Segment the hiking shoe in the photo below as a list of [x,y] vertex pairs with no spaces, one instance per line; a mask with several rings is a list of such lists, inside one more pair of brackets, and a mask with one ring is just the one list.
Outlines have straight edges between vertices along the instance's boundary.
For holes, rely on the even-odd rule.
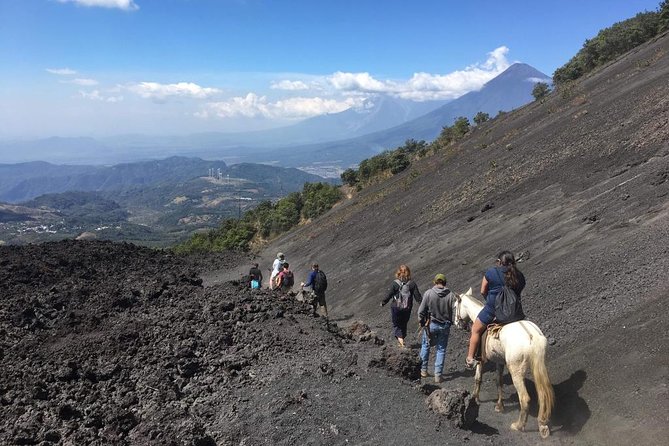
[[476,367],[479,363],[480,362],[475,359],[466,359],[466,368],[470,370],[472,370],[476,368]]
[[435,375],[435,379],[434,377],[435,383],[441,383],[443,381],[443,377],[440,373],[439,375]]
[[425,378],[429,376],[428,372],[426,371],[428,370],[421,370],[420,375],[423,378]]

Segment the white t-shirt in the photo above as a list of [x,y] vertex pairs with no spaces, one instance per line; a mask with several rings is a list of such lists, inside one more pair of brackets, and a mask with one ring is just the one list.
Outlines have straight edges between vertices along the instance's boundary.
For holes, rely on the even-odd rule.
[[273,275],[274,275],[278,274],[281,270],[281,267],[285,261],[277,258],[273,263]]

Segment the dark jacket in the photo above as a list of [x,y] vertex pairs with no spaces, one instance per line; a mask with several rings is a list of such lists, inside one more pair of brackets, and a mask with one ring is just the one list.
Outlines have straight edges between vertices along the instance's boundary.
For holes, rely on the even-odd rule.
[[439,324],[444,324],[448,322],[452,323],[452,314],[453,304],[455,297],[453,293],[446,287],[442,288],[436,285],[426,291],[418,311],[420,321],[423,322],[427,320],[429,316],[431,322],[435,322]]
[[[411,292],[411,298],[408,303],[408,308],[404,311],[411,311],[414,299],[419,303],[422,301],[422,296],[416,284],[413,280],[409,280],[407,283]],[[391,307],[396,307],[397,303],[394,297],[398,296],[400,290],[400,286],[394,279],[392,286],[388,292],[386,296],[382,301],[382,305],[386,304],[392,299]]]
[[249,276],[251,277],[251,280],[257,280],[262,283],[263,276],[261,270],[258,268],[252,267],[249,272]]
[[319,270],[314,270],[312,269],[309,274],[307,280],[304,285],[304,287],[313,287],[314,280]]

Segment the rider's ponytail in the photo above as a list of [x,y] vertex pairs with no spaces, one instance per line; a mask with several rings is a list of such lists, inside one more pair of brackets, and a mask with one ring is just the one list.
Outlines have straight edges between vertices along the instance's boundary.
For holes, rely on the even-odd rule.
[[511,288],[516,288],[519,282],[518,277],[518,270],[516,264],[515,258],[512,252],[508,251],[503,251],[498,254],[498,260],[501,266],[506,267],[505,280],[505,284]]

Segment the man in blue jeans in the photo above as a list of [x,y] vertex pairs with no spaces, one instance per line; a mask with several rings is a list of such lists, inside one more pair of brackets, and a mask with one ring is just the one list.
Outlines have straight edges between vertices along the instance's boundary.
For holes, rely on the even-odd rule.
[[442,383],[442,374],[452,319],[452,314],[455,295],[445,286],[446,282],[445,274],[437,274],[434,279],[434,286],[425,292],[418,313],[421,326],[424,326],[421,353],[421,377],[428,377],[428,368],[430,345],[436,345],[436,354],[434,371],[435,383]]

